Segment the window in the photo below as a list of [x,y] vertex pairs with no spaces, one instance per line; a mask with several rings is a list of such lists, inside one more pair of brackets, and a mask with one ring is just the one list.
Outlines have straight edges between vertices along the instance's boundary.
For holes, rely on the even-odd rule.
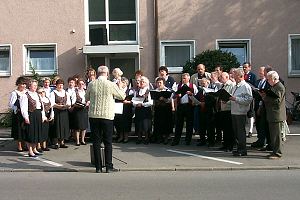
[[242,64],[245,62],[251,62],[250,51],[250,42],[252,42],[248,39],[243,40],[243,39],[221,39],[217,39],[216,45],[216,49],[218,49],[224,51],[230,52],[236,56],[239,63]]
[[10,76],[11,74],[11,46],[9,45],[0,45],[0,76]]
[[300,34],[290,34],[289,37],[289,51],[288,62],[289,60],[288,67],[289,76],[300,76]]
[[88,0],[88,16],[89,41],[91,45],[119,44],[137,44],[137,13],[136,4],[138,0],[121,0],[123,1],[115,0]]
[[191,40],[187,40],[183,41],[181,40],[177,40],[179,41],[161,41],[160,44],[160,65],[162,66],[166,66],[168,69],[170,73],[181,73],[186,62],[194,58],[195,52],[195,41]]
[[56,45],[25,45],[26,54],[25,57],[25,62],[26,74],[31,74],[33,69],[38,73],[41,75],[49,75],[54,73],[57,71],[56,56]]

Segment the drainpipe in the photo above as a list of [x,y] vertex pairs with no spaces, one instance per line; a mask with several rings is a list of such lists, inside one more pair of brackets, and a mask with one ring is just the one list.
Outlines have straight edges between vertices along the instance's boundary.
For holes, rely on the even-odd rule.
[[155,76],[154,76],[155,78],[158,74],[158,70],[160,66],[158,65],[160,65],[159,62],[160,64],[159,57],[159,42],[158,25],[158,0],[154,0],[154,52],[155,68]]

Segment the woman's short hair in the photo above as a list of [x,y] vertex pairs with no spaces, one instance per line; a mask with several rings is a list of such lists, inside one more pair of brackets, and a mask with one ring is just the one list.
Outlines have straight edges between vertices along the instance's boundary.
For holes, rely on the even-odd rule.
[[160,68],[159,66],[159,71],[166,71],[167,75],[168,73],[168,68],[165,66],[161,66]]
[[22,76],[18,77],[15,84],[16,84],[17,87],[19,84],[27,84],[28,83],[28,79],[26,77]]
[[64,84],[64,83],[63,79],[59,79],[57,80],[56,81],[56,85],[60,84]]

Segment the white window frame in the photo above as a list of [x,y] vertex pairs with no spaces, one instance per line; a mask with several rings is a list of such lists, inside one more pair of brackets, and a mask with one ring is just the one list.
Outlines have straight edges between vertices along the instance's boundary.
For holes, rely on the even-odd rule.
[[291,77],[300,77],[300,70],[293,70],[292,63],[292,50],[291,52],[292,39],[299,39],[300,41],[300,34],[289,34],[288,37],[288,76]]
[[36,73],[43,76],[46,75],[51,75],[55,73],[58,73],[58,69],[57,48],[57,44],[55,43],[44,43],[42,44],[23,44],[23,74],[26,75],[32,75],[32,70],[30,69],[29,62],[29,54],[28,50],[33,49],[40,49],[44,48],[46,49],[53,48],[54,50],[55,57],[54,64],[54,70],[45,70],[39,71],[41,70],[36,70]]
[[[165,47],[172,46],[189,46],[190,48],[190,59],[193,59],[195,56],[195,40],[161,40],[160,43],[160,66],[165,66]],[[166,66],[168,69],[169,73],[182,73],[183,69],[183,67],[170,67]]]
[[[139,0],[135,0],[136,4],[136,21],[109,21],[109,10],[108,1],[110,0],[105,0],[105,4],[106,20],[104,21],[94,21],[90,22],[89,19],[89,5],[88,0],[84,0],[85,20],[85,45],[89,45],[91,44],[89,36],[89,26],[92,25],[105,25],[105,27],[107,31],[107,43],[108,45],[113,44],[139,44],[139,25],[138,27],[139,21]],[[110,41],[109,30],[110,32],[109,26],[114,24],[123,25],[131,24],[135,24],[136,26],[136,40],[134,41]]]
[[[247,50],[246,54],[247,58],[244,62],[250,62],[251,64],[251,39],[216,39],[216,49],[219,50],[220,43],[221,44],[246,44],[246,52]],[[239,63],[242,64],[244,63]]]
[[9,69],[6,71],[0,71],[0,76],[11,76],[12,74],[12,45],[10,44],[0,44],[0,47],[8,47],[9,49]]

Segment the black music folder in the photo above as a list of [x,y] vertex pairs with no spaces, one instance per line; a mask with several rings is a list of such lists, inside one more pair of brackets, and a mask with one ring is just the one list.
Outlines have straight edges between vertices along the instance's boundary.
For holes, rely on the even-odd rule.
[[163,97],[167,99],[171,97],[172,93],[171,91],[162,91],[150,90],[150,94],[152,99],[155,100],[159,100],[160,97]]

